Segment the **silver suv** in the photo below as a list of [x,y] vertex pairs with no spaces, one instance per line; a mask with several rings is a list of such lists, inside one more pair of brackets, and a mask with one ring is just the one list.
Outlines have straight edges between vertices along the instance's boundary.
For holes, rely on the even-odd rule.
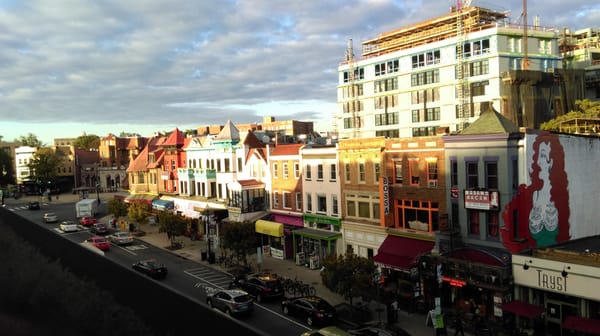
[[218,289],[207,287],[206,290],[207,296],[206,301],[209,307],[218,309],[226,314],[231,316],[235,315],[250,314],[254,311],[254,303],[252,297],[245,291],[237,289]]

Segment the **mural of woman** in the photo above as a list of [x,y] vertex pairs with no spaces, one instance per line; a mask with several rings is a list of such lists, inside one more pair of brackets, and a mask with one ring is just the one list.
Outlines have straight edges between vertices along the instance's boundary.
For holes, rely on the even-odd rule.
[[542,247],[569,240],[569,219],[570,213],[569,204],[568,181],[564,161],[564,151],[557,135],[542,133],[536,137],[532,147],[533,153],[529,171],[530,185],[520,185],[518,193],[506,206],[503,212],[504,226],[502,230],[504,246],[516,252],[528,247]]

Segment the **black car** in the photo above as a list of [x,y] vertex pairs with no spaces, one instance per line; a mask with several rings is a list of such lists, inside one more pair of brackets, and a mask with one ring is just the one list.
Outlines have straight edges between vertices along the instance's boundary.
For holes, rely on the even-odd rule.
[[168,273],[167,269],[164,265],[153,259],[149,259],[147,260],[142,260],[132,264],[132,268],[135,270],[145,274],[155,279],[162,279],[166,277]]
[[96,234],[100,235],[107,234],[109,233],[109,229],[107,224],[105,223],[94,223],[90,228],[90,232]]
[[299,318],[305,321],[309,326],[318,325],[332,325],[337,319],[337,312],[333,306],[323,298],[316,296],[308,296],[306,297],[301,297],[283,300],[281,304],[282,310],[285,315],[291,315]]
[[28,207],[29,210],[39,210],[40,208],[40,203],[36,201],[32,201],[34,202],[29,202],[27,207]]
[[283,298],[284,294],[284,287],[281,278],[274,274],[268,273],[257,273],[245,276],[236,277],[231,287],[237,287],[249,293],[259,303],[265,300],[279,298]]

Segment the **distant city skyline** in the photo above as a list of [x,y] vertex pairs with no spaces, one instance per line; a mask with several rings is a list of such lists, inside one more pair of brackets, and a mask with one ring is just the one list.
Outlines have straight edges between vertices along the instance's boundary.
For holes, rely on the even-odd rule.
[[[48,145],[56,138],[75,137],[85,133],[101,136],[126,132],[148,136],[157,131],[169,131],[175,128],[190,129],[206,125],[223,124],[229,119],[236,124],[260,122],[264,116],[274,116],[278,120],[314,121],[316,131],[332,130],[331,119],[337,108],[338,65],[344,58],[348,40],[353,39],[355,53],[359,57],[362,42],[383,33],[447,14],[457,1],[432,3],[392,0],[338,2],[334,1],[284,2],[269,0],[255,2],[173,1],[167,6],[157,1],[91,4],[85,1],[0,0],[0,47],[2,51],[0,71],[0,134],[6,142],[32,132]],[[538,18],[540,26],[572,29],[593,28],[600,20],[600,5],[583,0],[528,3],[528,25]],[[522,23],[522,0],[510,0],[500,4],[473,0],[472,5],[510,13],[510,22]]]

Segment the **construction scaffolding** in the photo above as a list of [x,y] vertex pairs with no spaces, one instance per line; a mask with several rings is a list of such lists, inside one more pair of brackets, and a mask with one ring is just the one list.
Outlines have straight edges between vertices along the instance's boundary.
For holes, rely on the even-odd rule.
[[[498,22],[509,18],[507,13],[495,11],[478,7],[468,7],[461,10],[454,9],[451,13],[434,19],[425,21],[408,27],[380,34],[377,38],[362,42],[362,56],[366,58],[373,57],[401,50],[413,48],[416,46],[429,44],[434,42],[456,37],[460,30],[464,34],[490,28],[496,26]],[[458,24],[462,25],[459,30]]]

